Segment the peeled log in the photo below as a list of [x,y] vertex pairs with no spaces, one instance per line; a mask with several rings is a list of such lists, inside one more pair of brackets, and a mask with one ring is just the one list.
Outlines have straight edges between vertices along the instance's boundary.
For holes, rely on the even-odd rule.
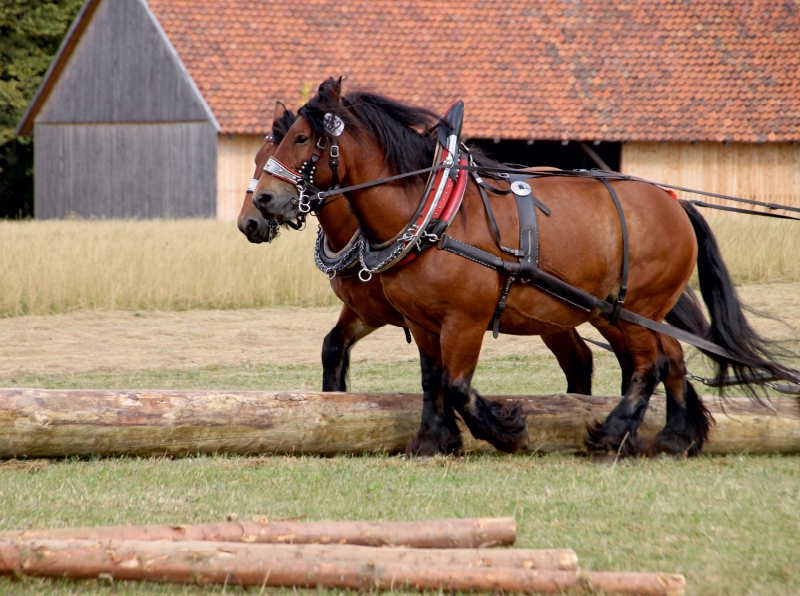
[[134,549],[138,553],[170,554],[187,551],[212,554],[220,552],[247,555],[254,552],[260,557],[286,561],[319,561],[362,562],[376,565],[397,564],[416,566],[482,567],[503,567],[529,569],[578,570],[577,555],[570,549],[443,549],[381,548],[336,544],[330,545],[308,544],[249,544],[238,542],[138,540],[35,539],[13,539],[18,545],[32,551],[58,551],[105,548],[109,550]]
[[[222,548],[211,551],[195,542],[182,543],[183,549],[175,550],[175,544],[164,542],[122,542],[106,545],[90,541],[84,545],[68,545],[54,541],[38,541],[29,544],[3,540],[0,544],[0,573],[80,579],[107,577],[117,579],[183,583],[207,583],[231,585],[318,587],[372,591],[376,589],[392,590],[406,588],[422,590],[536,593],[560,594],[566,592],[635,594],[653,596],[676,596],[685,593],[684,576],[652,573],[624,573],[536,570],[505,567],[471,567],[414,565],[399,563],[376,563],[369,561],[322,561],[287,559],[260,553],[261,545],[238,549]],[[158,551],[159,544],[169,547]]]
[[[305,392],[135,391],[0,389],[0,457],[135,456],[212,454],[366,454],[381,451],[392,453],[402,452],[420,424],[421,396],[413,394],[362,394]],[[747,398],[730,398],[722,408],[715,398],[704,398],[717,422],[703,451],[713,454],[740,453],[800,453],[800,401],[790,398],[775,398],[767,407]],[[528,450],[539,452],[582,452],[586,422],[603,419],[620,398],[570,395],[545,396],[493,396],[493,400],[520,403],[527,416],[530,438]],[[653,397],[641,430],[642,437],[652,436],[665,425],[665,398]],[[493,451],[487,443],[473,440],[465,433],[467,450]]]
[[345,544],[371,547],[400,546],[419,548],[470,549],[513,545],[516,538],[516,525],[513,517],[473,518],[408,522],[336,521],[311,521],[307,522],[277,521],[227,522],[186,525],[120,526],[51,529],[0,533],[0,540],[83,539],[95,540],[206,541],[275,544]]

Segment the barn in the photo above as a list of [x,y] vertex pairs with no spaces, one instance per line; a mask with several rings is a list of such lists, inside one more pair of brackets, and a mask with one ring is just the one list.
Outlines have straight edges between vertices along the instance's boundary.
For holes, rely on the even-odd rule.
[[605,167],[677,185],[800,206],[800,6],[780,0],[719,2],[715,0],[559,0],[455,1],[410,0],[86,0],[17,131],[35,138],[35,213],[37,218],[82,217],[235,217],[253,169],[252,158],[268,129],[275,99],[297,108],[328,75],[344,75],[349,86],[363,86],[439,111],[460,97],[466,102],[465,135],[504,161],[571,168]]

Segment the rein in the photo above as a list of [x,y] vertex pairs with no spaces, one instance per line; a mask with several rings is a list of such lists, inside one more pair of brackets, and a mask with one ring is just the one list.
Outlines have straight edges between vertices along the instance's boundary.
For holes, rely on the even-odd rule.
[[[557,177],[639,181],[661,187],[704,196],[723,199],[766,208],[770,210],[781,210],[800,213],[800,208],[796,207],[747,199],[656,182],[632,175],[625,175],[614,171],[594,170],[547,170],[531,172],[531,177]],[[318,193],[316,200],[321,201],[335,194],[342,194],[383,184],[389,182],[442,169],[444,165],[436,165],[430,167],[337,189],[333,192],[325,191]],[[474,165],[454,165],[451,169],[497,174],[499,179],[505,179],[510,175],[526,174],[526,170],[519,168],[509,168]],[[754,215],[796,220],[800,218],[784,215],[760,212],[711,204],[701,201],[688,201],[697,206]],[[507,194],[501,191],[497,193],[495,188],[496,194]]]

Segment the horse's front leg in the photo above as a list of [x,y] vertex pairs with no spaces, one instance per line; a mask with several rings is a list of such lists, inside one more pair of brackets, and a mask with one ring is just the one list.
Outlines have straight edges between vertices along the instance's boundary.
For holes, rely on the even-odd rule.
[[527,445],[528,434],[525,418],[519,405],[500,404],[483,398],[471,386],[471,380],[478,361],[487,323],[475,324],[471,321],[455,320],[446,321],[442,329],[441,338],[444,396],[444,407],[450,406],[457,411],[475,438],[487,441],[500,451],[513,453]]
[[457,454],[462,446],[461,434],[452,407],[444,407],[442,389],[442,366],[439,336],[413,324],[408,324],[419,347],[422,378],[423,398],[423,408],[420,429],[409,442],[406,453],[416,455]]
[[347,383],[350,361],[350,351],[355,344],[378,328],[367,325],[358,314],[347,306],[343,305],[337,324],[325,337],[323,341],[322,352],[323,378],[323,392],[340,391],[347,391]]

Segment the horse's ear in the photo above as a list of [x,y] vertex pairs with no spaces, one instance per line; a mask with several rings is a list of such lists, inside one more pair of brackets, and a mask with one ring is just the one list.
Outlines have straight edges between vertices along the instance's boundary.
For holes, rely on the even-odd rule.
[[318,92],[321,94],[325,94],[329,95],[333,103],[337,104],[340,102],[342,85],[342,76],[337,80],[332,77],[330,77],[320,85]]
[[286,106],[280,101],[276,101],[273,117],[273,122],[277,122],[283,117],[287,110]]

